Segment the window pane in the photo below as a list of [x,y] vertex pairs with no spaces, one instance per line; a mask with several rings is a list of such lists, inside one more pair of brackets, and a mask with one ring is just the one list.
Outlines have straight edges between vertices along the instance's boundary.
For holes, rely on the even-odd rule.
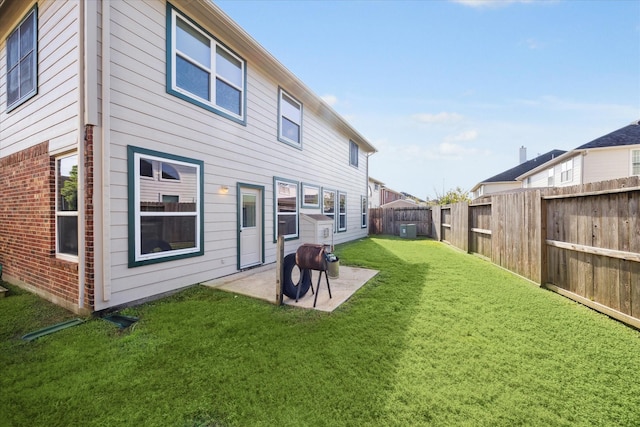
[[57,210],[60,211],[77,211],[77,192],[78,186],[77,155],[71,156],[59,159],[57,163],[57,189],[58,193]]
[[282,119],[282,136],[297,143],[301,142],[300,141],[300,127],[286,118],[284,116]]
[[346,228],[346,215],[344,214],[340,214],[339,219],[339,229],[342,230]]
[[282,235],[286,236],[291,235],[297,235],[297,215],[293,215],[279,214],[277,219],[278,221],[278,235]]
[[176,250],[196,247],[196,216],[177,216],[153,217],[141,216],[141,246],[143,254],[164,251]]
[[20,57],[19,50],[20,52],[19,37],[19,32],[17,29],[7,40],[7,62],[9,69],[16,65],[19,61]]
[[246,195],[246,194],[242,196],[242,227],[245,228],[256,227],[256,196],[252,195]]
[[282,96],[282,100],[280,108],[281,108],[281,114],[289,119],[293,122],[299,124],[301,123],[301,112],[300,107],[297,102],[296,102],[285,94],[283,92]]
[[241,62],[236,59],[222,48],[217,46],[216,51],[216,74],[237,87],[242,88],[242,70]]
[[8,73],[8,81],[7,106],[12,104],[19,99],[20,92],[19,91],[19,83],[20,79],[19,72],[19,67],[16,67]]
[[20,57],[22,58],[30,52],[34,50],[35,30],[35,10],[29,16],[20,26]]
[[20,63],[20,90],[21,96],[27,95],[35,89],[35,83],[34,60],[35,57],[33,51]]
[[315,205],[315,206],[319,205],[319,190],[315,188],[303,187],[304,197],[304,204],[309,205]]
[[140,159],[140,176],[149,177],[153,177],[153,165],[152,161],[145,159]]
[[167,163],[162,163],[162,177],[163,179],[172,180],[180,180],[180,176],[177,170],[171,165]]
[[339,212],[342,214],[346,213],[346,196],[341,194],[339,200]]
[[179,56],[176,56],[176,82],[177,86],[203,99],[210,100],[210,74],[206,71],[198,67]]
[[335,194],[332,192],[324,192],[324,196],[323,197],[324,201],[323,208],[323,213],[328,214],[333,214],[335,211]]
[[216,104],[221,107],[237,115],[241,115],[241,92],[233,87],[224,82],[217,78],[216,83]]
[[78,216],[57,216],[58,249],[57,252],[60,253],[78,256]]
[[211,63],[210,40],[181,19],[177,18],[176,39],[176,48],[180,51],[209,69],[211,69]]

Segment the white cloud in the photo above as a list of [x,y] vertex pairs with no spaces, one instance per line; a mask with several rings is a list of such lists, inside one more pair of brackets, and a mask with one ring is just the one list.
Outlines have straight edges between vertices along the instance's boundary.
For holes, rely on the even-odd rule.
[[530,38],[526,40],[523,43],[526,47],[532,50],[536,50],[541,49],[545,46],[543,44],[537,40],[533,39],[534,38]]
[[430,124],[453,123],[458,122],[462,120],[463,116],[457,113],[440,112],[436,114],[424,113],[415,114],[410,117],[418,122]]
[[476,130],[468,130],[455,135],[447,136],[445,139],[446,142],[466,142],[475,140],[478,136],[478,131]]
[[329,105],[332,106],[336,105],[338,102],[338,98],[334,95],[329,94],[321,96],[321,99]]

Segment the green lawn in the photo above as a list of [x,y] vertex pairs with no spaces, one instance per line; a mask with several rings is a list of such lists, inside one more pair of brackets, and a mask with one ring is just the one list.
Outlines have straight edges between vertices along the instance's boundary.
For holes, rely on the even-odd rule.
[[12,286],[10,296],[0,300],[0,426],[407,426],[412,425],[493,426],[574,426],[578,425],[640,426],[640,333],[562,297],[539,288],[476,257],[461,253],[435,241],[372,238],[338,247],[341,263],[376,268],[381,273],[332,314],[275,306],[265,302],[197,286],[166,299],[125,310],[123,314],[139,316],[141,321],[124,331],[98,318],[29,343],[21,340],[23,334],[74,316]]

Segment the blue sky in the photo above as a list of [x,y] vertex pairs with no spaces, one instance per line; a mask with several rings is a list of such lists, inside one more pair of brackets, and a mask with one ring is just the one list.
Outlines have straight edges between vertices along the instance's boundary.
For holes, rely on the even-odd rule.
[[640,119],[640,0],[574,0],[528,1],[523,0],[344,1],[240,1],[215,1],[233,19],[313,91],[327,101],[379,150],[370,159],[369,174],[395,190],[407,192],[421,198],[431,198],[456,186],[469,191],[476,183],[517,165],[520,145],[527,148],[528,159],[555,149],[569,150]]

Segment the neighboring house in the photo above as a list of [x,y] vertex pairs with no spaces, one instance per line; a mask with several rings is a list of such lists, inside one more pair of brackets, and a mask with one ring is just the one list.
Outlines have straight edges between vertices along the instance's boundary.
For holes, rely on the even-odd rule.
[[396,200],[401,200],[405,198],[402,193],[383,186],[380,190],[380,205],[386,204]]
[[480,197],[495,193],[518,189],[522,187],[522,182],[518,181],[518,177],[529,171],[537,168],[545,164],[562,155],[567,152],[560,150],[553,150],[528,161],[526,161],[526,151],[523,158],[523,148],[521,148],[520,155],[521,163],[517,166],[487,179],[475,185],[470,192],[472,200]]
[[369,208],[376,208],[380,207],[380,195],[381,189],[384,185],[384,183],[374,178],[369,177],[368,184],[368,198]]
[[520,175],[517,179],[522,181],[524,188],[547,187],[561,187],[609,180],[636,175],[640,175],[640,126],[637,121],[633,123],[580,146],[554,159],[547,164],[538,167]]
[[382,208],[414,208],[419,206],[416,202],[410,199],[400,199],[385,204],[380,206]]
[[74,311],[83,313],[112,308],[275,261],[277,235],[286,236],[285,253],[292,253],[301,243],[301,214],[323,214],[335,219],[335,244],[367,236],[368,157],[376,148],[210,1],[0,0],[0,180],[3,189],[0,204],[0,262],[4,268],[4,279],[24,287]]

